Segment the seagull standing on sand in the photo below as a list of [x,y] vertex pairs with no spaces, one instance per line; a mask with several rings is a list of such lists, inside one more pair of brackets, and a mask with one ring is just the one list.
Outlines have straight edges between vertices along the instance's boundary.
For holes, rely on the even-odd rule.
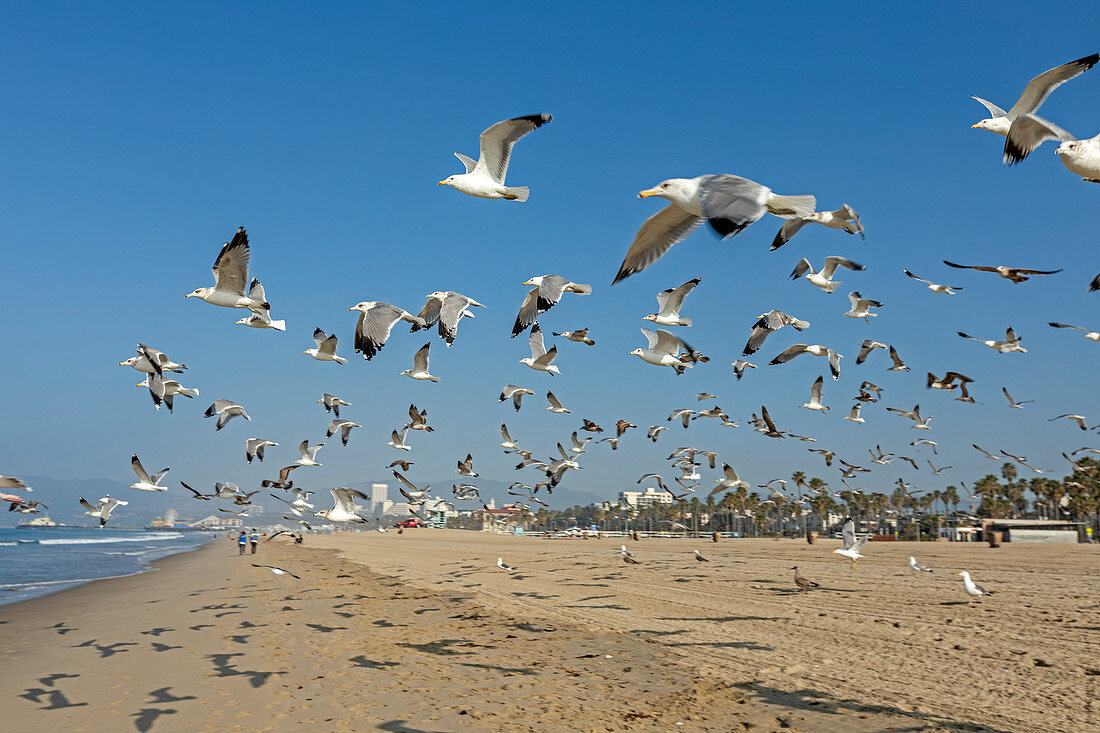
[[159,472],[151,475],[145,470],[136,454],[133,454],[131,460],[132,469],[139,479],[136,483],[132,484],[129,488],[145,491],[166,492],[168,487],[158,485],[160,481],[171,469],[167,467]]
[[856,565],[856,560],[865,557],[859,552],[870,539],[869,534],[857,539],[855,529],[855,525],[854,521],[851,517],[847,517],[842,527],[843,548],[833,550],[834,553],[850,559],[851,563],[850,567],[854,569]]
[[502,558],[498,557],[497,563],[497,567],[510,572],[516,572],[518,568],[505,564]]
[[958,573],[963,579],[964,589],[969,598],[968,605],[973,605],[975,597],[980,604],[982,596],[991,596],[993,593],[974,583],[971,579],[968,571],[962,571]]
[[205,419],[216,415],[220,416],[214,429],[219,432],[233,417],[240,416],[251,422],[251,418],[247,414],[242,406],[229,400],[222,399],[218,399],[210,406],[204,414]]
[[659,307],[658,313],[644,316],[643,320],[651,321],[659,325],[670,326],[684,326],[689,327],[693,324],[691,318],[681,317],[679,312],[684,300],[702,280],[697,277],[674,289],[668,289],[656,294]]
[[[247,308],[259,314],[270,310],[270,304],[265,300],[257,300],[245,293],[245,285],[248,281],[248,269],[250,258],[250,252],[247,235],[242,226],[230,242],[224,244],[212,268],[215,280],[215,286],[196,289],[185,298],[196,297],[213,305],[231,308]],[[253,285],[259,282],[254,279]]]
[[548,352],[545,347],[543,335],[537,321],[531,330],[529,337],[529,344],[532,356],[524,358],[518,361],[534,370],[546,372],[553,376],[560,373],[559,368],[553,363],[557,355],[556,345],[551,347]]
[[709,560],[700,554],[700,553],[697,549],[693,550],[695,559],[700,562],[709,562]]
[[684,239],[706,220],[716,234],[725,239],[736,235],[768,212],[786,219],[811,215],[817,204],[813,195],[783,196],[772,193],[771,189],[748,179],[728,174],[698,176],[692,179],[676,178],[663,181],[655,187],[641,191],[639,198],[660,197],[672,203],[650,217],[638,231],[614,279],[613,284],[647,268],[661,257],[672,247]]
[[320,361],[330,361],[342,364],[347,363],[348,360],[335,354],[339,340],[335,334],[329,335],[318,327],[314,330],[313,339],[316,345],[315,348],[309,349],[302,352]]
[[784,223],[774,239],[769,251],[773,251],[783,246],[808,223],[817,223],[827,227],[842,230],[849,234],[858,234],[865,240],[864,229],[858,215],[849,205],[845,204],[839,209],[833,211],[815,212],[803,217],[793,218]]
[[426,324],[421,318],[391,304],[375,301],[363,301],[348,309],[350,311],[360,311],[354,334],[354,349],[356,353],[363,353],[365,359],[369,361],[383,348],[395,324],[399,321],[405,321],[422,327]]
[[408,377],[415,380],[426,380],[438,383],[439,379],[429,373],[429,353],[431,344],[429,342],[420,348],[414,356],[414,365],[412,369],[402,371],[399,375]]
[[623,545],[620,550],[621,556],[624,563],[631,564],[640,564],[640,562],[631,552],[626,549],[625,545]]
[[513,145],[526,135],[552,120],[551,114],[542,113],[514,118],[496,123],[482,132],[479,138],[479,157],[477,161],[460,153],[453,153],[465,166],[467,172],[450,176],[438,182],[438,185],[447,185],[467,195],[489,199],[503,199],[523,202],[528,199],[529,187],[511,187],[504,185]]
[[972,125],[972,129],[984,129],[1006,137],[1002,162],[1013,164],[1020,162],[1047,137],[1045,127],[1048,123],[1034,114],[1052,92],[1062,84],[1087,71],[1100,60],[1100,54],[1093,54],[1048,70],[1030,80],[1019,98],[1007,112],[991,102],[975,96],[973,98],[987,108],[991,116]]
[[544,275],[530,278],[522,284],[534,287],[526,295],[515,320],[511,334],[513,338],[527,328],[536,322],[537,317],[549,310],[560,301],[565,292],[569,292],[581,295],[590,295],[592,291],[591,285],[572,282],[563,277],[556,275]]
[[808,590],[812,588],[820,587],[819,584],[804,577],[800,576],[797,565],[791,569],[794,570],[794,582],[799,588],[800,592]]

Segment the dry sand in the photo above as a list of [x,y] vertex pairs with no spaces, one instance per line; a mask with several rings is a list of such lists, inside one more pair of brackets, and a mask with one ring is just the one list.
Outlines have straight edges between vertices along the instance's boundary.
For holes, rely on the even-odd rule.
[[[657,731],[1081,731],[1097,722],[1100,612],[1097,546],[1009,545],[996,550],[974,545],[876,543],[854,572],[824,544],[814,547],[792,541],[647,540],[628,544],[643,564],[627,567],[618,559],[619,540],[537,540],[470,532],[414,530],[306,538],[307,546],[262,545],[260,556],[239,558],[229,540],[156,562],[157,572],[99,582],[0,609],[0,699],[5,699],[3,731],[159,731]],[[968,609],[956,574],[964,568],[997,594]],[[795,593],[789,568],[796,564],[823,588]],[[253,559],[301,574],[299,581],[250,566]],[[917,576],[903,565],[909,553],[937,570]],[[495,568],[498,555],[520,569],[513,574]],[[712,561],[698,564],[690,554],[696,546]]]

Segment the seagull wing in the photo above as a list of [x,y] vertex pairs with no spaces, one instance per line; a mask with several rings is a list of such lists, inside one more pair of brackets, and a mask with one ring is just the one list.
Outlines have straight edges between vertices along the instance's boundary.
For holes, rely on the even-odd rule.
[[801,354],[806,353],[807,345],[805,344],[795,344],[785,350],[778,355],[769,363],[770,365],[781,364],[788,362]]
[[922,278],[905,269],[903,271],[907,276],[911,278],[930,285],[934,284],[932,281]]
[[724,238],[734,236],[760,218],[766,213],[765,203],[771,190],[755,182],[741,177],[725,174],[704,177],[699,187],[699,195],[701,210],[713,229]]
[[1003,156],[1004,163],[1016,164],[1028,156],[1031,152],[1045,141],[1050,140],[1058,140],[1065,142],[1075,140],[1074,136],[1062,128],[1044,119],[1029,113],[1019,117],[1012,122],[1006,137]]
[[544,343],[544,339],[542,331],[537,322],[532,327],[529,337],[529,343],[531,350],[533,360],[537,360],[547,353]]
[[231,293],[244,297],[246,284],[248,280],[248,270],[250,258],[250,253],[247,235],[243,227],[238,229],[232,240],[224,245],[215,261],[212,269],[215,280],[215,290]]
[[438,331],[440,336],[446,340],[448,347],[452,345],[457,335],[458,326],[462,319],[463,314],[470,303],[469,299],[458,295],[450,295],[443,301],[442,308],[438,317],[439,322]]
[[612,283],[613,284],[645,269],[665,254],[668,250],[691,234],[702,223],[703,218],[686,211],[673,203],[648,218],[637,233]]
[[439,298],[434,296],[430,296],[420,311],[417,316],[425,322],[425,326],[421,326],[418,322],[411,325],[410,332],[414,332],[432,325],[436,323],[440,318],[440,314],[443,301]]
[[849,517],[844,521],[841,532],[844,550],[849,550],[856,544],[855,527],[854,521]]
[[802,218],[794,218],[786,221],[777,233],[768,251],[773,251],[783,246],[809,222]]
[[414,371],[421,372],[427,372],[429,360],[430,342],[427,343],[418,350],[414,356]]
[[1002,117],[1007,116],[1007,112],[998,106],[984,99],[974,96],[971,97],[986,107],[992,117]]
[[1058,86],[1088,70],[1100,60],[1100,54],[1095,54],[1090,55],[1045,71],[1029,81],[1020,97],[1009,111],[1008,116],[1016,116],[1031,112],[1035,112]]
[[838,267],[855,271],[867,269],[863,265],[839,256],[830,256],[825,258],[825,264],[820,274],[826,279],[831,279]]
[[537,304],[539,293],[539,287],[535,286],[526,295],[517,315],[512,331],[511,337],[514,337],[524,330],[534,322],[538,315]]
[[479,141],[480,155],[475,168],[481,168],[496,182],[503,185],[505,180],[513,145],[528,134],[551,120],[551,115],[544,113],[513,118],[496,123],[481,133]]
[[142,465],[136,454],[132,455],[131,463],[132,469],[142,483],[152,483],[151,479],[149,475]]
[[[695,278],[674,289],[665,291],[657,296],[661,308],[661,312],[667,314],[678,313],[682,305],[684,300],[695,288],[701,282],[701,278]],[[661,301],[661,295],[666,295],[664,304]]]

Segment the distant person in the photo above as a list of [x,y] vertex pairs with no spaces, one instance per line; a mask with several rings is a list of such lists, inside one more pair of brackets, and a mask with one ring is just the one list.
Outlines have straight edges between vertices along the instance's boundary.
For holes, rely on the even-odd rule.
[[239,555],[244,555],[247,553],[245,552],[248,542],[248,538],[246,532],[242,530],[239,534],[237,538],[237,542],[239,551]]
[[294,540],[295,544],[302,544],[303,540],[303,536],[299,532],[299,534],[295,536]]
[[257,547],[259,542],[259,536],[256,530],[252,528],[251,534],[248,538],[251,546],[251,554],[256,554]]

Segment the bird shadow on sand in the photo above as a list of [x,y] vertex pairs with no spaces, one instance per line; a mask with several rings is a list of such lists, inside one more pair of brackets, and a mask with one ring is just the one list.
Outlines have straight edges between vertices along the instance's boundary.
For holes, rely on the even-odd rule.
[[655,620],[680,621],[708,621],[720,623],[739,621],[768,621],[789,620],[784,617],[737,616],[726,616],[724,617],[659,617]]
[[318,623],[307,623],[306,626],[318,632],[325,633],[330,633],[337,630],[346,630],[348,627],[333,627]]
[[178,696],[170,693],[171,686],[156,689],[148,693],[151,698],[148,704],[164,704],[197,699],[196,696],[190,695]]
[[820,586],[805,591],[797,588],[773,587],[761,588],[761,590],[769,591],[777,595],[786,596],[821,592],[847,594],[856,593],[857,591],[850,589],[832,588]]
[[537,671],[530,668],[505,667],[496,665],[481,663],[460,663],[462,666],[490,671],[502,673],[530,675],[538,675]]
[[616,610],[627,611],[633,610],[631,608],[615,604],[604,604],[600,605],[567,605],[562,607],[569,608],[598,609]]
[[359,655],[348,660],[356,667],[370,669],[384,669],[399,666],[401,663],[389,661],[377,661],[368,659],[363,655]]
[[38,708],[41,710],[54,710],[77,707],[87,706],[87,702],[73,703],[58,689],[47,690],[40,688],[27,688],[23,694],[17,696],[40,704],[44,695],[47,699],[47,703]]
[[391,720],[376,726],[377,730],[388,731],[396,733],[448,733],[447,731],[437,730],[432,730],[410,727],[405,720]]
[[175,714],[179,711],[173,709],[144,708],[130,715],[135,718],[135,726],[137,730],[144,733],[150,730],[157,719],[163,715],[168,715]]
[[272,676],[288,674],[284,671],[273,671],[267,672],[252,670],[240,670],[230,663],[233,658],[243,656],[243,653],[219,653],[205,656],[213,661],[215,677],[247,676],[250,684],[254,689],[263,686]]
[[763,702],[822,713],[839,715],[851,712],[886,714],[915,720],[922,723],[911,728],[890,727],[892,733],[918,733],[922,731],[938,731],[947,729],[969,733],[1011,733],[1004,730],[966,721],[962,721],[939,715],[906,711],[899,708],[885,705],[867,705],[856,700],[839,698],[816,690],[804,689],[787,691],[752,682],[735,685],[753,693]]
[[657,636],[671,636],[687,633],[691,630],[686,629],[666,630],[642,629],[635,629],[628,632],[632,634],[645,634]]
[[461,651],[451,648],[455,646],[484,646],[465,639],[441,639],[443,640],[423,643],[417,643],[405,642],[396,644],[396,646],[410,649],[434,655],[443,656],[470,655],[475,653],[468,651]]
[[769,646],[756,644],[751,642],[741,642],[732,641],[728,642],[680,642],[674,643],[670,642],[665,645],[671,647],[691,647],[695,646],[702,647],[740,649],[758,651],[775,651]]

